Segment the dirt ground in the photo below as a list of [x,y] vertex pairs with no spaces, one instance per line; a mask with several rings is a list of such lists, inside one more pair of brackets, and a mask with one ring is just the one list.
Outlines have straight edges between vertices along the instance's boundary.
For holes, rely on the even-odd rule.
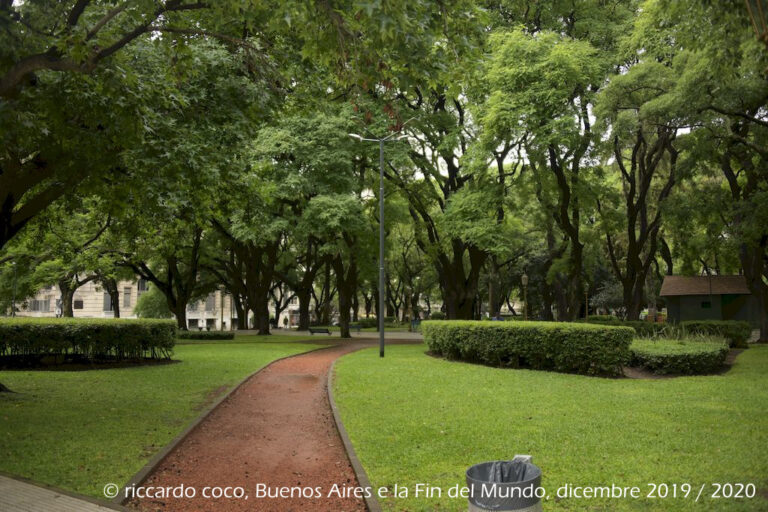
[[[155,470],[143,485],[144,489],[153,493],[155,497],[132,501],[129,506],[145,511],[361,511],[366,509],[363,499],[353,496],[343,496],[346,488],[358,485],[334,422],[326,392],[327,374],[333,361],[341,355],[366,346],[361,343],[351,343],[312,352],[276,362],[247,381],[208,416]],[[244,495],[238,498],[204,498],[205,487],[240,487]],[[160,493],[176,489],[177,495],[181,485],[195,490],[195,497],[156,497]],[[230,489],[231,494],[241,495],[240,489]],[[335,483],[341,492],[331,494]],[[217,493],[218,489],[208,489],[207,493]],[[282,489],[283,497],[274,497]],[[258,497],[259,489],[266,497]]]

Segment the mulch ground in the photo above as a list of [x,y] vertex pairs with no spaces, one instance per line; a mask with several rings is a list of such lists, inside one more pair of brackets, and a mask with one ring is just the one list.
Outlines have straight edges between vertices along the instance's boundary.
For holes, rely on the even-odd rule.
[[[349,343],[296,356],[276,362],[250,379],[215,409],[155,470],[143,485],[145,489],[149,487],[193,487],[197,495],[193,498],[141,499],[128,504],[143,511],[338,511],[361,511],[366,509],[363,499],[353,497],[327,496],[335,484],[342,489],[358,485],[335,425],[327,396],[327,374],[333,361],[341,355],[366,346],[362,343]],[[203,498],[201,494],[205,486],[242,487],[248,498]],[[297,497],[298,491],[294,489],[294,497],[257,498],[257,484],[272,490],[282,488],[301,488],[303,493],[322,497]]]

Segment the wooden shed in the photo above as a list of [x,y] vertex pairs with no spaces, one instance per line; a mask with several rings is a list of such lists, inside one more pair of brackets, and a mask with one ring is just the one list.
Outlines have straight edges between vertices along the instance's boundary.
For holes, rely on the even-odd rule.
[[759,300],[749,291],[744,276],[665,276],[660,294],[665,300],[667,305],[668,321],[675,322],[690,320],[734,320],[747,321],[759,328],[760,315]]

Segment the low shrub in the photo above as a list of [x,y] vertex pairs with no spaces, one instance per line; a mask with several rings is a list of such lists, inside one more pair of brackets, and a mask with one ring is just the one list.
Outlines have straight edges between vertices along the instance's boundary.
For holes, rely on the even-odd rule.
[[233,340],[236,334],[232,331],[217,331],[179,331],[176,338],[186,340],[190,339],[195,340]]
[[690,333],[721,337],[725,338],[731,347],[743,348],[747,348],[747,342],[751,336],[752,328],[748,322],[738,321],[698,320],[696,321],[683,321],[680,325],[686,332]]
[[592,320],[596,317],[606,317],[610,315],[593,315],[584,320],[579,321],[582,323],[601,325],[624,326],[633,328],[639,337],[661,337],[665,338],[676,337],[680,335],[681,331],[680,327],[670,323],[659,323],[644,321],[629,321],[621,320],[616,317],[610,317],[613,319],[604,319]]
[[376,318],[372,318],[368,317],[370,318],[362,318],[357,322],[361,327],[362,328],[374,328],[378,326],[378,319]]
[[635,333],[631,328],[600,325],[547,322],[426,321],[421,324],[425,341],[432,352],[450,359],[457,359],[496,366],[509,367],[525,366],[535,369],[595,375],[620,375],[623,367],[630,359],[629,347]]
[[430,313],[429,318],[431,320],[444,320],[446,317],[445,313],[441,311],[434,311]]
[[722,368],[729,350],[728,346],[723,338],[688,338],[684,339],[634,339],[630,347],[632,355],[631,365],[643,367],[656,374],[671,374],[694,375],[712,373]]
[[29,360],[39,359],[45,356],[78,356],[93,360],[118,359],[161,358],[170,359],[175,342],[177,329],[174,320],[136,319],[23,318],[0,318],[0,356],[18,356]]
[[621,319],[614,315],[589,315],[586,320],[589,323],[616,323],[621,322]]

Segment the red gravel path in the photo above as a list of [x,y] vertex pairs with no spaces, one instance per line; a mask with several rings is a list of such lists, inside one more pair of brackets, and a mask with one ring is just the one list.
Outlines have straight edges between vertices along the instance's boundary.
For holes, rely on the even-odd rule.
[[[143,499],[130,505],[145,511],[338,511],[361,511],[366,509],[362,498],[327,496],[335,483],[341,488],[358,485],[334,422],[326,392],[327,374],[333,361],[341,355],[363,347],[361,342],[337,346],[278,361],[248,380],[219,406],[160,464],[143,485],[146,490],[149,486],[176,487],[182,485],[194,488],[197,494],[194,498],[165,498]],[[272,488],[283,487],[320,488],[321,498],[256,498],[257,483]],[[206,486],[241,486],[246,492],[248,499],[207,499],[200,496]]]

